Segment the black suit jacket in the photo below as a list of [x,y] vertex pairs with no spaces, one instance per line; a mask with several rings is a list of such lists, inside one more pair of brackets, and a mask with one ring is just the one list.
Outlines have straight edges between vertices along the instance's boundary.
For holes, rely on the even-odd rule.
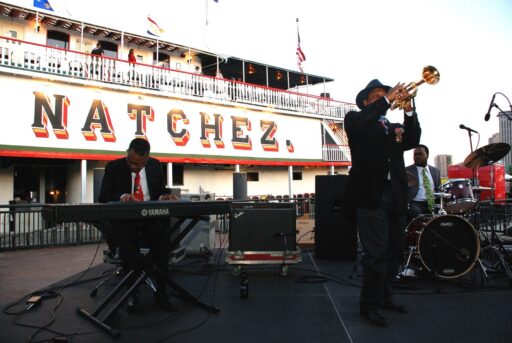
[[[409,187],[408,192],[408,202],[412,201],[416,195],[418,191],[419,187],[419,176],[417,166],[413,164],[406,167],[406,171],[415,177],[417,181],[413,187]],[[440,172],[438,168],[434,167],[435,166],[428,165],[428,167],[434,183],[434,192],[439,192],[441,184]]]
[[[344,123],[348,138],[352,161],[352,166],[350,170],[344,200],[344,206],[348,209],[362,208],[375,209],[380,205],[385,184],[387,181],[388,171],[390,174],[393,196],[394,210],[401,213],[405,213],[407,206],[407,181],[403,156],[403,152],[413,148],[419,144],[421,133],[421,128],[415,111],[411,117],[404,114],[404,124],[390,123],[387,134],[378,121],[380,115],[385,114],[390,106],[384,96],[358,112],[354,111],[347,113]],[[396,142],[395,129],[403,128],[402,142]]]
[[[109,162],[106,166],[99,197],[99,202],[105,203],[103,202],[119,201],[122,194],[130,194],[132,191],[132,176],[126,158],[121,158]],[[149,157],[145,166],[146,178],[151,200],[158,200],[159,196],[165,193],[165,182],[162,165],[158,160]]]

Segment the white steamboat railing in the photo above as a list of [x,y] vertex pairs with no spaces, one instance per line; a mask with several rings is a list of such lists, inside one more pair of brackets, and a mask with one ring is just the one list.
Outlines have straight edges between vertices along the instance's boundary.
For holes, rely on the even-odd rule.
[[134,64],[126,61],[104,57],[32,43],[5,37],[0,37],[0,65],[25,70],[59,75],[68,77],[143,88],[161,91],[173,95],[198,96],[214,100],[248,104],[268,107],[328,118],[342,120],[347,112],[353,109],[353,105],[328,98],[309,95],[234,81],[217,78],[139,63]]
[[345,162],[351,160],[350,150],[348,145],[325,144],[322,148],[322,157],[324,161],[339,162]]

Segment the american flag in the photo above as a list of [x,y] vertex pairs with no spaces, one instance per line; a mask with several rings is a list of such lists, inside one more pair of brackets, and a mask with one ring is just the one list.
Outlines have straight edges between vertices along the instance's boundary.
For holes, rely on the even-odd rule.
[[300,36],[298,28],[298,18],[297,21],[297,34],[298,42],[296,52],[297,58],[297,62],[298,68],[302,73],[303,71],[302,62],[306,61],[306,57],[301,48],[300,43]]

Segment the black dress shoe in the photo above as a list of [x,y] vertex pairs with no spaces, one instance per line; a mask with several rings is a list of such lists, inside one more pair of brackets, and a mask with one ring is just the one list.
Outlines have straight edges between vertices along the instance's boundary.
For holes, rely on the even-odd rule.
[[373,325],[381,327],[387,327],[388,323],[386,319],[377,308],[371,308],[367,310],[361,310],[360,314],[364,320]]
[[392,299],[389,299],[382,301],[379,306],[379,308],[386,310],[395,312],[400,313],[406,313],[408,312],[406,307],[397,303]]
[[170,311],[175,311],[175,306],[170,300],[166,294],[161,294],[157,292],[155,295],[155,303],[160,307],[165,310]]
[[133,311],[135,311],[139,309],[139,304],[137,295],[132,295],[128,298],[127,302],[127,306],[128,310]]

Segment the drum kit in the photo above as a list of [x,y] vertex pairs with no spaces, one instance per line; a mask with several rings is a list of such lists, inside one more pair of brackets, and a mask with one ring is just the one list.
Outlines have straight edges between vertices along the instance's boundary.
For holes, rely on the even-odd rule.
[[[486,278],[488,277],[485,265],[480,257],[480,230],[475,228],[467,219],[471,213],[475,214],[480,205],[479,192],[485,190],[491,190],[491,199],[494,200],[493,169],[491,167],[491,187],[472,186],[471,179],[452,179],[441,186],[441,192],[433,194],[439,199],[436,213],[418,216],[409,223],[406,229],[406,243],[408,247],[406,262],[398,275],[405,277],[417,277],[420,272],[430,272],[435,278],[444,279],[456,279],[470,272],[477,264]],[[510,145],[503,143],[497,143],[488,145],[476,150],[466,157],[463,165],[477,172],[477,168],[490,165],[503,158],[510,151]],[[506,253],[496,234],[494,226],[494,218],[490,224],[490,237],[486,238],[488,245],[498,257],[498,262],[507,276],[512,286],[512,271],[505,258]],[[491,211],[493,211],[493,205],[491,201]]]

